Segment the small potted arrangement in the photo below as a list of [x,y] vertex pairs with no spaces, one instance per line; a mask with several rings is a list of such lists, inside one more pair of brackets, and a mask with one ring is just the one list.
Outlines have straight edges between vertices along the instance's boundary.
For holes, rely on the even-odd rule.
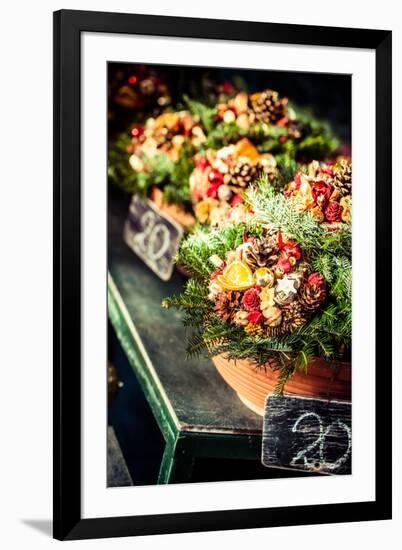
[[244,215],[244,204],[243,193],[257,178],[260,173],[266,173],[272,180],[278,173],[275,158],[269,153],[260,154],[248,138],[243,138],[236,143],[228,145],[218,150],[209,149],[195,156],[195,167],[189,179],[192,200],[196,219],[201,223],[215,227],[234,222]]
[[144,125],[134,124],[130,129],[129,133],[120,135],[113,143],[109,153],[108,174],[109,182],[121,188],[131,194],[137,194],[148,197],[156,203],[161,209],[166,211],[187,230],[194,224],[191,205],[189,187],[189,178],[194,166],[193,157],[196,151],[207,138],[198,120],[187,111],[169,112],[163,113],[155,118],[151,117],[147,119]]
[[205,146],[209,148],[217,149],[246,137],[254,143],[260,152],[269,152],[275,155],[280,164],[292,159],[301,162],[307,162],[313,159],[323,160],[332,156],[338,150],[339,144],[330,127],[327,123],[320,121],[309,112],[291,104],[287,97],[282,97],[276,90],[267,89],[251,94],[241,91],[227,101],[218,103],[213,113],[215,124],[208,134]]
[[189,236],[182,242],[177,261],[192,273],[183,294],[165,299],[164,307],[178,307],[184,311],[186,325],[194,328],[189,338],[188,349],[189,354],[207,352],[223,377],[248,407],[261,415],[267,394],[272,392],[341,399],[349,399],[351,389],[351,227],[345,222],[334,231],[318,221],[310,210],[303,211],[282,194],[278,194],[267,175],[244,195],[251,215],[248,221],[221,227],[212,231],[205,228]]
[[203,122],[207,137],[194,159],[195,167],[190,177],[190,192],[196,219],[201,223],[216,227],[238,221],[244,217],[244,191],[263,174],[267,174],[270,180],[276,184],[278,191],[282,190],[299,165],[309,162],[314,158],[322,159],[334,154],[338,147],[338,143],[328,126],[318,121],[312,116],[297,110],[290,106],[287,98],[280,97],[277,91],[268,89],[251,95],[241,91],[225,102],[218,103],[215,108],[209,108],[198,102],[188,102],[190,111],[198,115]]

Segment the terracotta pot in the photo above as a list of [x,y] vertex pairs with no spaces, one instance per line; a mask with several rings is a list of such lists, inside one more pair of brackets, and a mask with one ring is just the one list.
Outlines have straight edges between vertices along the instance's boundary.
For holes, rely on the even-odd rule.
[[[268,394],[274,391],[280,373],[268,367],[257,368],[254,362],[247,360],[228,361],[223,354],[212,358],[218,371],[230,387],[234,389],[241,400],[246,406],[258,414],[263,415],[265,401]],[[287,383],[284,389],[285,395],[297,395],[309,397],[318,397],[326,399],[345,400],[351,400],[351,363],[339,363],[335,369],[322,359],[316,358],[310,363],[307,374],[297,371]]]

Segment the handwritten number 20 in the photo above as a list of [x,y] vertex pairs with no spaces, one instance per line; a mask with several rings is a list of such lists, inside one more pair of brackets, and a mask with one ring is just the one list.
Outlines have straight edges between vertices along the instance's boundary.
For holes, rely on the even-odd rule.
[[[324,469],[334,471],[347,461],[351,450],[351,430],[346,424],[338,420],[328,425],[324,431],[323,423],[321,418],[317,413],[311,412],[306,412],[299,417],[291,429],[293,433],[300,431],[299,426],[306,418],[313,418],[317,420],[318,433],[317,438],[304,449],[300,450],[293,458],[290,464],[293,465],[297,465],[301,459],[305,467],[309,469]],[[332,463],[325,461],[324,453],[325,441],[331,430],[337,426],[345,432],[347,436],[348,446],[344,454],[339,459]],[[314,450],[318,451],[318,459],[308,459],[307,454]]]
[[[147,210],[141,218],[141,223],[143,231],[135,236],[136,243],[151,260],[156,261],[160,259],[165,254],[169,247],[170,236],[168,228],[161,223],[155,223],[156,218],[153,212]],[[159,239],[161,243],[157,249]]]

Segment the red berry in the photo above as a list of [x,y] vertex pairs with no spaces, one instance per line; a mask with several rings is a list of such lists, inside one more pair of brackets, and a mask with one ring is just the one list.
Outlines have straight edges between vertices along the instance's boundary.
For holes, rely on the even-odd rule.
[[144,132],[144,128],[140,126],[137,125],[133,127],[131,131],[131,135],[136,138],[140,138],[143,134]]
[[223,174],[217,170],[213,169],[209,172],[208,176],[208,180],[212,185],[217,186],[221,185],[223,182]]
[[213,198],[217,198],[219,185],[210,185],[207,190],[206,193],[208,197]]

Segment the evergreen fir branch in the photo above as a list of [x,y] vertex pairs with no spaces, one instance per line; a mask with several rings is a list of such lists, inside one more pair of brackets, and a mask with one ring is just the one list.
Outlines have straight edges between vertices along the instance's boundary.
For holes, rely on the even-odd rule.
[[194,149],[190,143],[184,142],[177,162],[173,162],[165,153],[159,152],[151,157],[143,155],[142,160],[146,168],[138,172],[132,169],[129,163],[130,156],[128,149],[131,142],[130,137],[126,134],[120,134],[110,148],[108,158],[108,182],[131,194],[138,194],[142,196],[148,196],[152,187],[157,186],[163,190],[165,200],[169,203],[174,203],[190,209],[191,205],[189,183],[189,178],[194,166],[193,159]]
[[278,380],[274,389],[273,394],[277,396],[283,396],[284,388],[286,384],[295,372],[295,362],[291,362],[282,367]]
[[202,333],[196,332],[189,337],[187,346],[186,351],[188,358],[192,358],[198,356],[207,349],[206,343]]
[[204,128],[208,133],[212,132],[215,126],[215,120],[217,113],[217,111],[215,107],[212,108],[198,101],[191,99],[187,96],[184,96],[184,101],[192,115],[199,120]]
[[323,224],[317,223],[310,211],[301,212],[292,201],[280,194],[276,194],[275,189],[269,181],[267,175],[262,175],[254,187],[249,190],[246,195],[247,201],[255,214],[256,220],[265,227],[275,230],[279,229],[291,238],[303,244],[303,249],[307,255],[311,254],[315,256],[323,252],[334,255],[351,256],[351,227],[345,224],[343,228],[336,232],[329,232]]

